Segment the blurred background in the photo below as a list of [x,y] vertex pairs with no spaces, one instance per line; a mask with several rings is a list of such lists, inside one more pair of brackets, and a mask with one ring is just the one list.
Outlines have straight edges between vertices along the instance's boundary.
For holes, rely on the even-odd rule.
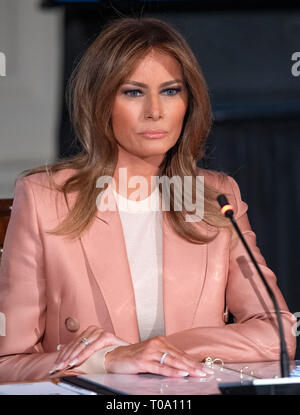
[[[175,25],[188,41],[200,64],[209,87],[214,115],[214,124],[209,137],[206,158],[198,165],[223,171],[235,178],[240,186],[243,199],[248,203],[250,222],[257,236],[257,242],[268,264],[274,271],[291,312],[300,312],[300,206],[300,66],[297,62],[300,58],[300,3],[285,0],[280,7],[266,1],[211,1],[105,0],[0,0],[0,198],[12,198],[16,177],[23,169],[50,163],[80,151],[74,139],[65,104],[65,86],[75,64],[109,19],[125,16],[151,16],[160,18]],[[300,359],[299,347],[295,358]]]

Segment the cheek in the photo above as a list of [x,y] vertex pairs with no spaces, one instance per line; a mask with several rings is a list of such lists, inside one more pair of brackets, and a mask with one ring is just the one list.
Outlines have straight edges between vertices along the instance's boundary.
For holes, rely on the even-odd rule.
[[117,132],[121,133],[127,130],[133,129],[136,123],[135,120],[135,116],[136,112],[132,108],[127,105],[119,103],[120,104],[116,104],[113,110],[112,115],[112,122],[115,134],[117,134]]
[[187,108],[185,104],[183,102],[179,102],[178,105],[177,105],[173,107],[171,117],[172,117],[173,125],[177,129],[181,128]]

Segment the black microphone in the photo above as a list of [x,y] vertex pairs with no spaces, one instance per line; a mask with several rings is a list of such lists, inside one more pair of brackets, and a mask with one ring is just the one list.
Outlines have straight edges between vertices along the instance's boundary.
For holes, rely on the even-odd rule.
[[225,194],[221,194],[216,198],[221,208],[221,212],[230,219],[233,225],[250,257],[250,258],[263,282],[270,297],[273,303],[276,314],[278,325],[280,341],[280,358],[281,376],[282,378],[290,376],[290,370],[289,359],[287,351],[283,328],[281,316],[276,298],[272,290],[266,280],[259,266],[241,232],[235,220],[233,207],[229,204]]

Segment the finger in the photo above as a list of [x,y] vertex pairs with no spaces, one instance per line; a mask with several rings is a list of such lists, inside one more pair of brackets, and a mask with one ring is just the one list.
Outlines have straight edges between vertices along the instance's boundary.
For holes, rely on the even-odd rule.
[[[99,334],[88,331],[88,332],[84,333],[81,337],[76,339],[68,348],[63,356],[61,361],[66,362],[70,360],[71,356],[73,357],[74,355],[79,353],[84,350],[89,349],[94,340],[96,340]],[[87,344],[80,340],[85,337],[88,341],[88,344]]]
[[[70,359],[69,359],[65,357],[64,356],[62,360],[58,360],[54,362],[53,366],[51,367],[50,374],[55,372],[56,371],[60,371],[68,368],[72,366],[74,366],[74,364],[78,362],[74,361],[72,365],[69,365],[70,361]],[[76,359],[71,359],[74,360]]]
[[106,332],[99,337],[95,340],[89,345],[81,351],[75,350],[73,354],[69,357],[68,362],[73,365],[74,364],[79,365],[96,352],[106,347],[111,346],[123,346],[127,345],[127,343],[123,341],[116,342],[111,334]]
[[[200,368],[200,364],[185,353],[180,350],[173,347],[168,347],[167,350],[167,354],[164,359],[163,362],[165,364],[169,364],[171,361],[176,363],[179,364],[187,366],[187,368]],[[165,348],[165,352],[159,351],[157,351],[157,359],[160,363],[160,361],[163,355],[166,351],[166,349]]]
[[115,336],[112,334],[103,330],[97,328],[88,335],[88,337],[90,344],[86,345],[80,342],[73,347],[74,348],[70,347],[67,353],[63,358],[64,360],[56,365],[56,370],[61,370],[75,365],[79,365],[92,355],[96,351],[107,346],[114,345],[127,345],[127,343],[120,339],[117,343],[115,340]]
[[196,360],[195,360],[188,355],[184,353],[183,355],[179,355],[179,359],[181,357],[183,361],[184,362],[191,368],[187,370],[191,371],[190,372],[190,374],[195,373],[201,376],[207,374],[214,374],[214,371],[211,369],[207,367],[205,367],[203,363]]
[[90,341],[92,341],[92,329],[89,328],[84,331],[79,336],[74,339],[68,344],[66,346],[60,353],[54,363],[56,365],[58,365],[66,361],[70,355],[71,355],[74,349],[79,348],[81,351],[85,346],[86,345],[79,340],[83,337],[85,337]]
[[179,370],[175,368],[167,366],[162,365],[159,363],[150,363],[146,365],[146,373],[152,373],[164,376],[173,377],[177,377],[181,378],[189,375],[189,372],[184,370]]
[[186,364],[187,365],[186,370],[192,371],[198,371],[200,372],[196,372],[201,375],[201,373],[206,374],[213,374],[214,372],[213,370],[209,368],[205,368],[205,371],[204,368],[204,364],[196,360],[191,356],[185,352],[177,348],[168,342],[163,338],[162,337],[162,341],[164,345],[164,351],[160,356],[158,360],[160,361],[162,354],[167,350],[168,354],[165,358],[164,362],[166,362],[166,360],[169,356],[170,354],[175,357],[180,361]]
[[202,372],[206,375],[210,375],[215,374],[214,370],[211,369],[206,367],[202,364],[201,363],[201,368],[199,369],[194,370],[196,371],[190,371],[190,376],[200,376],[198,375],[202,376],[201,373]]
[[[187,359],[180,354],[179,353],[174,356],[173,354],[168,353],[164,360],[163,364],[159,363],[162,366],[167,366],[183,371],[188,372],[190,375],[191,373],[195,376],[202,376],[202,377],[206,376],[206,374],[202,369],[201,365],[200,365],[196,362],[189,359]],[[157,360],[161,360],[159,358],[159,356]]]
[[56,346],[56,350],[59,351],[65,350],[63,349],[68,345],[66,344],[59,344]]
[[209,374],[213,374],[216,372],[210,368],[206,366],[201,362],[198,361],[193,358],[188,354],[180,351],[179,355],[182,356],[184,362],[190,366],[195,370],[199,370],[205,373]]

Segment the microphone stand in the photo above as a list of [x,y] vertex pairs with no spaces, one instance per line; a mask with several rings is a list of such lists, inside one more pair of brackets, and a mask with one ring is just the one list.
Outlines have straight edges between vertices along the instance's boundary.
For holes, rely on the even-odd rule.
[[[277,319],[280,341],[280,358],[281,378],[271,379],[270,385],[263,381],[263,389],[260,391],[268,392],[268,391],[273,393],[280,390],[282,391],[282,388],[276,389],[276,382],[279,386],[281,383],[277,381],[285,378],[284,385],[288,385],[288,379],[290,376],[290,370],[289,359],[287,351],[283,328],[281,316],[279,309],[278,303],[274,294],[274,293],[267,282],[260,268],[251,251],[238,226],[233,215],[233,207],[229,204],[225,195],[221,194],[217,198],[219,204],[221,208],[222,213],[231,220],[231,222],[235,229],[259,275],[262,280],[267,291],[273,303]],[[223,386],[226,384],[220,384],[220,389],[227,394],[231,394],[233,391]],[[254,381],[250,381],[254,387],[256,382],[256,389],[260,382]],[[295,394],[295,384],[297,387],[297,382],[292,381],[293,390]],[[241,387],[240,383],[234,386],[233,390],[237,387]],[[269,386],[272,385],[271,390],[265,387]],[[298,385],[297,390],[300,395],[300,389]],[[252,394],[250,389],[248,387],[248,392]],[[246,386],[250,386],[248,381]],[[285,392],[287,389],[291,389],[285,387]],[[300,380],[297,380],[300,384]]]

